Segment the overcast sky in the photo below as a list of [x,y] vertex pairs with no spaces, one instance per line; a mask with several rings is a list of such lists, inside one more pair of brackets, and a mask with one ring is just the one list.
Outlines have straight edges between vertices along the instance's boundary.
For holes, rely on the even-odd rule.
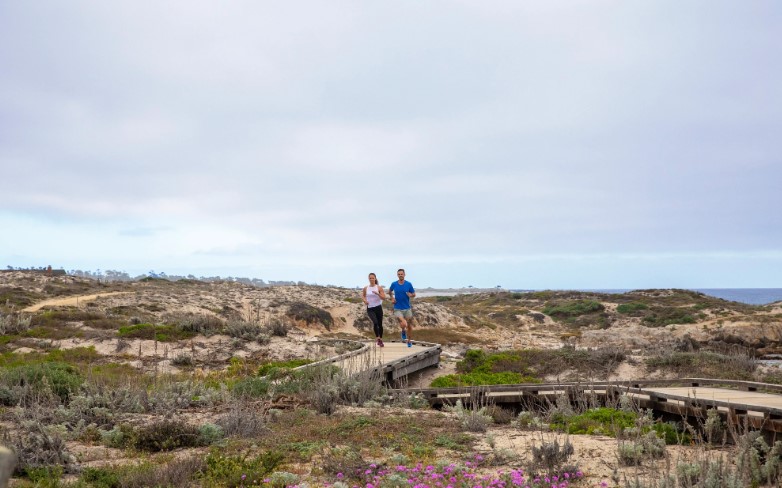
[[362,286],[371,270],[389,284],[402,266],[415,286],[497,286],[521,288],[782,287],[782,3],[775,1],[402,1],[384,2],[22,1],[0,0],[0,266],[51,266],[72,269],[250,277]]

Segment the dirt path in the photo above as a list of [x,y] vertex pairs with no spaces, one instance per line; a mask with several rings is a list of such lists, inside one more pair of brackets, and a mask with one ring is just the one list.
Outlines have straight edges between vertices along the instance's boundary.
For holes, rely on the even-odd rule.
[[77,306],[81,303],[85,303],[89,301],[92,301],[100,297],[131,293],[129,292],[109,292],[105,293],[86,295],[72,296],[68,297],[45,300],[22,310],[22,312],[35,312],[46,306]]

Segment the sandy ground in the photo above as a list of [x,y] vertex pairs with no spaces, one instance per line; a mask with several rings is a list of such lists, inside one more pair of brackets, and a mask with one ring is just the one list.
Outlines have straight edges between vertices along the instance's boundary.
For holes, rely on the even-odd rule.
[[[260,288],[202,285],[176,294],[169,289],[138,283],[132,292],[97,293],[47,300],[26,308],[24,312],[34,312],[48,306],[86,306],[88,302],[99,309],[144,306],[158,317],[173,312],[219,316],[227,308],[246,319],[259,320],[282,314],[287,303],[301,301],[328,310],[335,320],[330,331],[319,325],[297,324],[285,338],[274,337],[269,345],[236,340],[225,335],[201,336],[177,343],[162,343],[147,340],[92,337],[100,332],[85,329],[85,336],[59,340],[45,340],[46,344],[24,343],[15,352],[29,352],[54,346],[65,349],[93,345],[98,353],[147,371],[180,371],[170,363],[178,354],[188,354],[203,362],[197,371],[223,367],[231,357],[271,360],[298,358],[322,359],[334,353],[317,342],[324,335],[365,336],[365,331],[356,326],[366,313],[355,290],[325,290],[312,287],[288,287]],[[717,328],[740,332],[748,330],[751,323],[739,321],[726,324],[717,319],[703,323],[653,328],[630,324],[605,330],[584,330],[577,343],[581,347],[620,346],[630,350],[647,348],[670,338],[689,336],[699,339],[706,338]],[[609,437],[591,436],[570,436],[575,449],[575,463],[585,471],[592,486],[613,476],[652,476],[655,469],[660,470],[665,460],[641,469],[620,467],[616,456],[617,440]],[[532,347],[556,348],[562,346],[561,327],[547,317],[543,324],[521,317],[517,328],[499,328],[490,332],[493,346],[501,349]],[[507,426],[491,426],[487,434],[477,434],[480,439],[479,450],[489,453],[494,449],[508,449],[522,457],[529,456],[531,445],[565,439],[562,434],[524,431]],[[455,372],[457,362],[466,349],[465,345],[444,344],[440,364],[410,376],[406,382],[408,387],[427,387],[434,378]],[[428,305],[428,311],[438,320],[434,326],[461,330],[467,328],[462,319],[435,305]],[[616,369],[610,379],[638,379],[646,376],[638,361],[626,361]],[[101,447],[86,449],[83,454],[85,461],[98,463],[122,457],[122,453]],[[668,446],[667,451],[672,464],[703,451],[679,446]],[[763,329],[764,334],[782,340],[782,324],[771,323]],[[782,314],[782,308],[776,307],[770,313]],[[389,331],[396,329],[389,316]],[[716,450],[709,455],[720,456],[723,452]]]
[[22,312],[26,312],[30,313],[38,311],[43,307],[72,306],[78,307],[101,297],[105,297],[125,294],[131,292],[107,292],[109,293],[104,293],[84,295],[75,296],[45,300],[34,305],[22,309]]

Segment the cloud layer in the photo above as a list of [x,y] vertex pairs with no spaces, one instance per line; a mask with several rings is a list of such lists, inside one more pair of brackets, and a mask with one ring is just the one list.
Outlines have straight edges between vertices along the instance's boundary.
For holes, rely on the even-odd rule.
[[[782,8],[776,2],[658,2],[643,5],[620,2],[396,2],[387,4],[299,2],[280,4],[249,2],[85,2],[3,3],[0,9],[0,165],[6,184],[0,195],[0,254],[9,264],[195,272],[353,284],[362,281],[368,267],[416,266],[431,286],[502,285],[515,287],[736,286],[782,286],[769,267],[780,265],[782,153],[782,68],[777,51]],[[737,280],[733,263],[746,263],[745,276]]]

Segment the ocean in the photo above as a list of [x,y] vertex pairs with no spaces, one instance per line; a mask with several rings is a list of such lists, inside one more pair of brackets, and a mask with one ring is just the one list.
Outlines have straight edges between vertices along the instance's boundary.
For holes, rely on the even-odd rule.
[[[782,288],[734,288],[702,289],[691,289],[691,290],[722,299],[754,305],[763,305],[775,302],[782,301]],[[633,290],[627,289],[606,289],[598,290],[595,289],[591,290],[579,290],[607,293],[624,293]]]

